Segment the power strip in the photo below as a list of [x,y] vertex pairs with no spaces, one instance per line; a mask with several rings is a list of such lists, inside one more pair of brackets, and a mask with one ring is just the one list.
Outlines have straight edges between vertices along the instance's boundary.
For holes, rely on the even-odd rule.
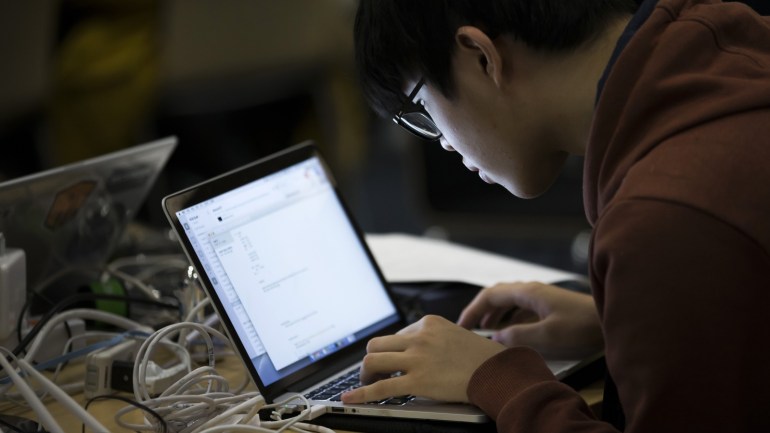
[[117,377],[113,378],[113,367],[114,363],[133,361],[136,355],[139,346],[136,340],[130,339],[113,346],[88,354],[86,358],[86,371],[84,387],[84,395],[88,398],[104,395],[108,395],[117,390],[132,391],[130,387],[132,383],[130,374],[125,380],[129,386],[128,390],[124,387],[114,387],[113,383]]

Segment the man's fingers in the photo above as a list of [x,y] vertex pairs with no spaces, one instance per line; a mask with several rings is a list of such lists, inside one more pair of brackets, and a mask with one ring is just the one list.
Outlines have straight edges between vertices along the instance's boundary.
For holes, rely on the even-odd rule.
[[385,336],[372,338],[367,344],[367,353],[392,352],[402,352],[408,347],[408,337],[400,334],[399,334]]
[[528,290],[524,287],[533,285],[538,283],[507,283],[503,284],[499,284],[483,289],[466,307],[461,313],[458,321],[458,325],[468,328],[478,327],[481,324],[483,327],[492,326],[494,322],[499,322],[500,318],[508,311],[519,306],[527,307],[531,300],[524,300],[524,305],[522,305],[522,296],[519,292]]
[[[468,329],[485,325],[495,320],[493,316],[497,314],[501,307],[490,302],[490,298],[488,293],[489,289],[485,289],[476,296],[462,311],[458,319],[457,324]],[[506,307],[501,309],[505,311]]]
[[535,323],[529,323],[513,325],[506,328],[498,332],[494,336],[494,340],[508,347],[523,346],[528,346],[537,349],[543,343],[544,339],[543,332],[545,328],[542,321]]
[[380,380],[384,377],[388,377],[394,373],[402,371],[405,361],[403,354],[398,352],[385,352],[383,353],[370,353],[364,356],[361,367],[360,380],[362,384],[370,384]]
[[343,402],[348,403],[364,403],[374,401],[378,401],[390,397],[412,394],[407,388],[408,382],[405,376],[399,376],[381,380],[369,385],[362,386],[356,389],[343,393],[341,397]]

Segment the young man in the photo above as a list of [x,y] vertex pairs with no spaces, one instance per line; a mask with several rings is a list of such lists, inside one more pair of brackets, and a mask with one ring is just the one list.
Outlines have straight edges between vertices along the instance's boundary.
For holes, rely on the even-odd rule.
[[[355,25],[356,51],[366,95],[375,109],[420,136],[439,141],[446,150],[459,152],[465,165],[487,182],[500,184],[518,197],[534,197],[548,190],[568,154],[585,155],[584,203],[593,231],[590,271],[593,298],[536,283],[502,284],[483,290],[462,314],[458,325],[430,316],[394,335],[371,340],[364,362],[362,387],[344,395],[346,402],[364,402],[392,395],[413,394],[477,404],[496,420],[499,432],[612,431],[612,425],[596,420],[578,395],[551,376],[540,356],[576,356],[604,347],[609,372],[616,384],[628,432],[770,432],[770,326],[766,318],[770,300],[770,23],[743,4],[713,0],[647,0],[638,7],[627,0],[456,0],[452,1],[362,0]],[[531,310],[541,319],[533,323],[500,323],[505,312],[515,307]],[[477,336],[464,328],[500,327],[494,342]]]

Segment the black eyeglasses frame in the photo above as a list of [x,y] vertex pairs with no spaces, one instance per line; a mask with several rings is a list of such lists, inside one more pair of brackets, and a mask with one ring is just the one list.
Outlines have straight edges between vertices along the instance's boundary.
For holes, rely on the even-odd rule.
[[425,79],[421,78],[407,97],[398,113],[393,117],[393,121],[400,126],[420,138],[431,141],[435,141],[441,138],[442,134],[440,130],[422,105],[414,102],[415,97],[425,83]]

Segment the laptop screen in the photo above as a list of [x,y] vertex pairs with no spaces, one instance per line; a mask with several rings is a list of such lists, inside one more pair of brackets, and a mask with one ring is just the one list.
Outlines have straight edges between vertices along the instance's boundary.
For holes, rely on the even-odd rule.
[[27,287],[29,291],[43,290],[42,286],[59,272],[76,269],[96,272],[110,259],[126,228],[143,205],[152,186],[177,145],[176,137],[168,137],[25,176],[0,183],[0,232],[4,233],[10,247],[24,249],[26,256]]
[[391,325],[399,320],[399,315],[385,288],[378,272],[342,205],[321,161],[316,155],[283,169],[176,211],[175,216],[206,275],[235,333],[232,337],[240,340],[263,385],[267,386]]

